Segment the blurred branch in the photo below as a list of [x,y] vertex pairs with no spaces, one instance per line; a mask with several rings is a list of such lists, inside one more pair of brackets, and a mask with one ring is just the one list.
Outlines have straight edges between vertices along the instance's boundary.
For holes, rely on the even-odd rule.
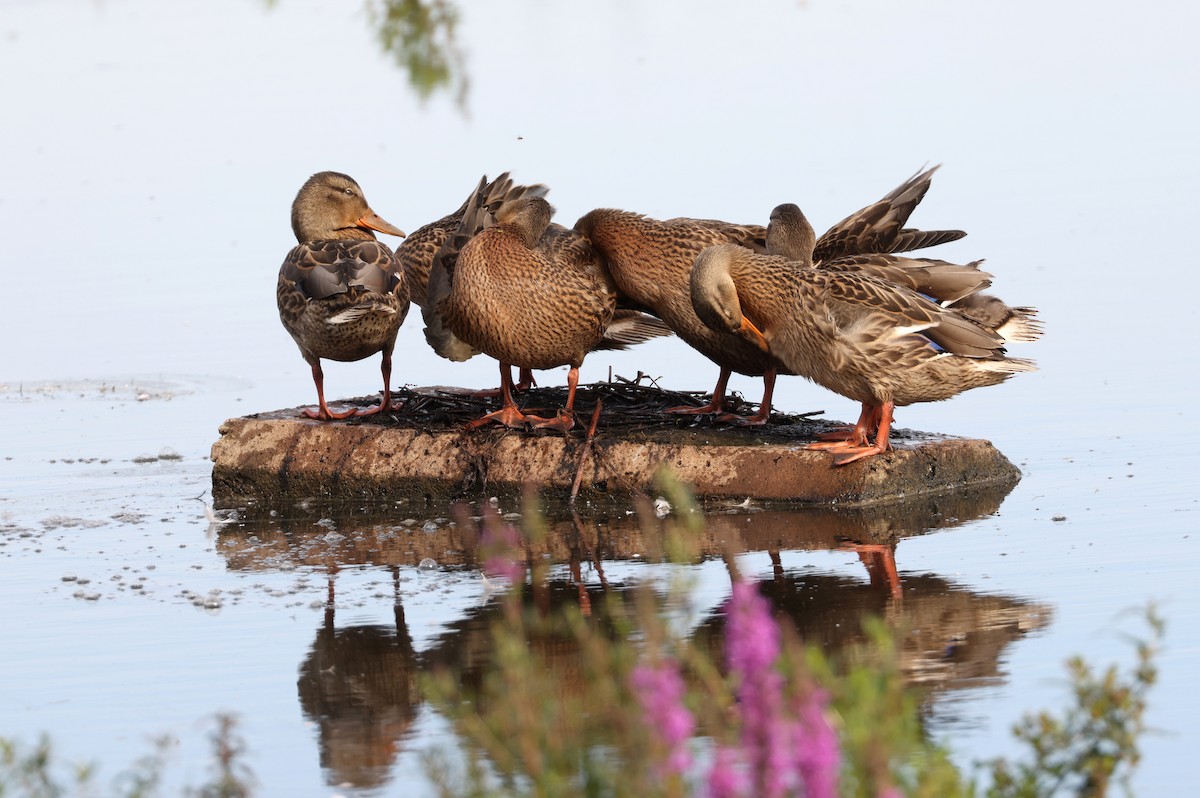
[[[453,91],[456,103],[464,110],[469,86],[463,53],[457,46],[456,31],[459,15],[457,7],[447,0],[366,0],[366,9],[371,25],[377,29],[378,39],[384,51],[392,55],[397,65],[408,73],[409,82],[422,100],[427,100],[436,90],[445,89]],[[276,7],[279,0],[262,0],[268,8]]]
[[379,40],[385,51],[391,54],[398,65],[408,73],[410,83],[423,101],[440,89],[451,90],[459,106],[465,105],[468,83],[463,55],[456,42],[458,8],[446,0],[368,0],[367,7],[372,24],[377,27]]

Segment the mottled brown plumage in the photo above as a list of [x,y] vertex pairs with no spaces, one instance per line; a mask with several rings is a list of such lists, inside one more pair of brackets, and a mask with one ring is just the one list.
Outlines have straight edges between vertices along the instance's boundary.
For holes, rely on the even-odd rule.
[[739,225],[713,220],[681,218],[658,220],[633,212],[611,209],[596,209],[583,216],[574,229],[587,238],[602,256],[619,291],[633,302],[660,317],[674,333],[723,368],[710,405],[698,408],[672,408],[670,412],[687,413],[721,412],[730,369],[749,375],[772,375],[780,365],[777,360],[743,339],[710,329],[698,319],[690,303],[689,282],[692,265],[701,251],[715,244],[732,243],[761,252],[765,250],[765,228],[755,225]]
[[[467,243],[484,230],[496,225],[502,208],[507,217],[515,212],[515,199],[543,196],[548,189],[540,185],[519,194],[512,190],[497,198],[497,193],[484,177],[465,203],[458,228],[448,236],[434,258],[429,273],[427,302],[422,309],[426,340],[438,355],[460,362],[478,354],[480,350],[457,336],[443,317],[439,302],[449,294],[458,257]],[[594,344],[593,349],[624,349],[652,338],[671,334],[670,329],[660,320],[634,309],[623,307],[623,298],[618,297],[617,308],[604,327],[602,338]],[[596,260],[589,244],[558,224],[548,224],[534,248],[547,256],[579,262]],[[532,368],[523,366],[519,386],[523,388],[533,384]]]
[[[494,212],[494,223],[475,232],[456,254],[435,271],[431,284],[431,300],[437,295],[434,306],[446,328],[460,340],[500,361],[504,409],[477,421],[475,425],[494,419],[515,427],[526,422],[566,430],[573,424],[571,414],[579,367],[587,353],[601,342],[616,310],[617,293],[590,243],[572,230],[550,223],[553,210],[543,197],[526,197],[504,204]],[[555,419],[522,415],[511,398],[510,365],[536,370],[569,365],[567,406]],[[472,228],[476,208],[468,210],[464,225]]]
[[[322,172],[311,176],[298,193],[292,208],[292,225],[299,244],[289,252],[281,267],[277,284],[277,303],[282,323],[292,336],[311,369],[318,396],[318,410],[304,410],[309,417],[326,420],[354,415],[369,415],[390,407],[391,356],[399,329],[408,311],[409,297],[403,275],[390,248],[375,239],[372,229],[403,237],[404,233],[382,219],[369,207],[358,184],[348,176],[334,172]],[[380,404],[366,410],[338,412],[330,410],[324,396],[320,360],[355,361],[382,352],[383,395]]]
[[432,263],[438,252],[452,235],[458,230],[469,204],[479,195],[484,206],[493,205],[497,207],[505,202],[510,202],[525,196],[545,196],[549,190],[545,185],[514,185],[509,173],[505,172],[489,183],[485,175],[480,183],[456,211],[417,229],[396,248],[396,255],[410,289],[412,301],[423,308],[427,306],[427,287]]
[[[758,413],[748,417],[721,416],[741,424],[763,424],[768,420],[775,376],[788,368],[771,355],[747,343],[746,338],[711,329],[697,318],[690,299],[690,274],[696,256],[708,246],[725,243],[737,244],[759,253],[767,252],[793,259],[814,258],[814,250],[826,261],[851,255],[899,252],[961,238],[962,231],[921,231],[902,227],[929,187],[934,168],[916,174],[879,201],[845,218],[817,240],[811,225],[795,205],[778,206],[772,214],[768,227],[689,219],[655,220],[630,212],[602,209],[584,215],[575,228],[590,238],[603,256],[621,292],[660,316],[676,334],[722,368],[710,404],[697,408],[671,408],[671,412],[701,413],[722,412],[725,389],[731,372],[764,376],[764,396]],[[903,273],[916,262],[898,259],[893,265]]]
[[[853,268],[827,268],[754,253],[735,246],[723,245],[706,249],[696,261],[691,281],[691,295],[697,315],[709,326],[750,341],[770,352],[792,371],[863,404],[859,423],[844,442],[815,446],[837,450],[839,465],[887,450],[893,405],[943,400],[969,389],[1003,382],[1014,373],[1035,369],[1031,361],[1006,357],[1003,346],[1007,339],[996,327],[978,323],[951,306],[946,308],[906,287],[870,274],[870,258]],[[877,430],[874,446],[867,441],[869,427]],[[887,268],[894,268],[892,256],[880,256]]]
[[[730,371],[764,376],[764,396],[758,413],[749,417],[721,416],[742,424],[763,424],[768,419],[775,375],[788,367],[743,338],[706,326],[696,315],[690,300],[690,275],[695,258],[707,247],[724,243],[737,244],[758,253],[769,252],[788,258],[814,257],[814,249],[822,260],[872,253],[894,253],[954,240],[966,234],[960,231],[920,231],[902,227],[929,187],[934,168],[916,174],[879,201],[845,218],[817,240],[811,225],[795,205],[777,207],[767,227],[690,219],[655,220],[630,212],[602,209],[584,215],[575,228],[590,238],[603,255],[620,291],[661,317],[676,334],[722,368],[710,404],[697,408],[671,408],[672,412],[702,413],[721,412]],[[903,273],[911,263],[896,261],[894,265]]]
[[[998,298],[979,292],[990,284],[991,275],[978,270],[979,260],[963,266],[933,259],[911,258],[890,254],[954,240],[966,234],[960,231],[925,231],[901,228],[914,206],[925,193],[934,168],[915,176],[889,195],[904,203],[902,212],[887,212],[888,197],[847,218],[816,241],[812,226],[797,205],[781,204],[772,210],[766,234],[766,252],[803,265],[836,271],[861,273],[896,283],[956,309],[968,318],[998,331],[1009,341],[1034,341],[1041,335],[1041,328],[1033,308],[1011,307]],[[868,219],[883,220],[877,227],[867,224]]]

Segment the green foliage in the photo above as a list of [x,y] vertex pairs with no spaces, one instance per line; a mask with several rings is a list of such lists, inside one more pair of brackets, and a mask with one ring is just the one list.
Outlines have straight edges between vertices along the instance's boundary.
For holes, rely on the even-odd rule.
[[1099,673],[1077,656],[1067,662],[1073,701],[1060,715],[1045,711],[1025,717],[1014,729],[1014,735],[1029,748],[1030,760],[1014,764],[1001,759],[992,763],[992,786],[987,793],[988,798],[1040,798],[1044,796],[1069,795],[1081,798],[1102,798],[1115,782],[1124,788],[1125,794],[1132,794],[1128,779],[1140,759],[1139,739],[1146,730],[1144,718],[1148,693],[1158,678],[1155,660],[1163,637],[1164,623],[1152,606],[1144,615],[1150,630],[1150,639],[1134,639],[1137,661],[1132,673],[1125,675],[1114,665]]
[[[65,765],[55,762],[50,741],[44,737],[31,749],[26,750],[19,742],[0,737],[0,798],[59,798],[63,796],[84,796],[97,794],[94,782],[96,770],[92,765]],[[221,714],[216,717],[216,727],[210,736],[215,774],[214,780],[186,791],[187,795],[203,798],[246,798],[252,794],[252,777],[243,760],[245,747],[236,733],[236,721],[231,715]],[[99,793],[124,798],[151,798],[160,794],[162,779],[174,741],[167,735],[154,740],[154,750],[115,778],[112,790]]]
[[[457,6],[447,0],[366,0],[367,16],[385,53],[390,54],[398,66],[407,73],[410,85],[423,101],[440,89],[450,90],[461,109],[465,105],[469,84],[463,53],[458,47],[456,35],[459,13]],[[266,6],[271,9],[278,4],[278,0],[263,0]]]
[[446,0],[371,0],[367,7],[372,23],[377,27],[380,44],[408,74],[410,83],[421,99],[427,99],[436,89],[451,88],[457,101],[461,106],[465,101],[468,85],[462,53],[457,47],[455,33],[458,20],[458,9]]
[[188,790],[189,794],[202,798],[247,798],[252,794],[253,776],[244,760],[246,749],[245,743],[236,732],[236,720],[230,715],[221,714],[216,717],[217,726],[210,735],[212,750],[214,775],[210,782],[194,790]]
[[[64,793],[64,788],[60,786],[50,772],[52,753],[50,742],[44,735],[31,750],[27,751],[16,741],[0,738],[0,796],[15,795],[33,798],[56,798]],[[87,773],[77,773],[75,781],[79,784],[86,783]]]

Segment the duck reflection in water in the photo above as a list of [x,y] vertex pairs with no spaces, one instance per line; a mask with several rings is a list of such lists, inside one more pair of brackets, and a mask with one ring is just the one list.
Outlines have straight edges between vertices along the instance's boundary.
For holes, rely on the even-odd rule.
[[385,784],[402,740],[406,738],[420,704],[417,658],[408,629],[399,595],[400,575],[399,566],[390,566],[393,578],[395,626],[371,625],[335,627],[335,582],[337,567],[331,565],[328,576],[329,593],[322,624],[308,656],[300,666],[298,684],[300,703],[305,716],[318,727],[321,764],[330,784],[351,784],[357,787],[373,787]]
[[[587,520],[574,516],[545,519],[543,535],[506,541],[502,535],[484,536],[485,527],[514,529],[495,510],[458,509],[455,524],[439,523],[436,530],[398,529],[393,516],[352,516],[338,522],[344,537],[335,545],[324,542],[329,530],[306,518],[262,518],[220,528],[220,550],[233,570],[275,570],[283,563],[329,571],[329,598],[309,653],[299,667],[300,707],[317,728],[320,758],[330,783],[371,788],[385,783],[410,734],[420,705],[419,675],[445,670],[469,693],[478,695],[493,663],[491,628],[505,616],[505,604],[481,590],[478,603],[456,619],[446,618],[428,644],[415,652],[402,604],[403,569],[411,569],[428,556],[445,568],[479,568],[496,585],[494,558],[508,546],[509,577],[529,582],[520,602],[547,619],[569,607],[581,609],[589,624],[608,629],[614,608],[628,608],[636,595],[630,576],[653,576],[682,519],[673,515],[658,519],[648,500],[634,516],[618,513]],[[911,682],[929,685],[931,704],[947,691],[1002,679],[1000,656],[1009,643],[1049,623],[1050,609],[1017,597],[978,593],[936,575],[897,571],[894,561],[898,543],[907,537],[957,527],[994,514],[1012,486],[1003,486],[879,507],[794,511],[710,507],[702,528],[686,531],[684,559],[698,564],[734,552],[744,573],[760,573],[758,588],[809,644],[831,654],[866,641],[861,618],[874,614],[899,631],[903,668]],[[337,627],[334,588],[338,569],[350,564],[388,568],[392,579],[394,624]],[[583,688],[587,670],[584,654],[571,636],[526,628],[527,647],[547,662],[546,695],[568,696]],[[858,552],[870,579],[824,570],[802,553],[848,549]],[[724,615],[715,608],[689,632],[695,641],[719,653],[724,640]]]

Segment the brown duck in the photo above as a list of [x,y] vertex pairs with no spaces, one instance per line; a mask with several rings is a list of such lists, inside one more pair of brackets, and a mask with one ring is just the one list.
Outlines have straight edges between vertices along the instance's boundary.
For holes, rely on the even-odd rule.
[[[997,384],[1019,372],[1035,370],[1032,361],[1007,357],[1003,346],[1007,340],[1031,340],[1041,333],[1030,308],[1008,308],[999,324],[981,323],[955,307],[955,301],[942,305],[906,286],[871,275],[870,268],[812,268],[811,261],[796,263],[779,257],[759,255],[736,246],[721,245],[706,249],[697,259],[690,283],[695,312],[708,326],[751,342],[780,361],[788,370],[863,404],[858,424],[837,440],[810,446],[835,451],[835,465],[846,464],[888,450],[894,406],[947,399],[971,388]],[[896,259],[879,256],[884,268],[894,268]],[[978,290],[968,288],[958,302],[976,295]],[[869,443],[869,432],[875,431],[875,443]]]
[[915,174],[877,202],[857,211],[834,225],[818,239],[797,206],[793,204],[780,205],[772,212],[767,231],[767,252],[796,260],[808,258],[820,263],[855,255],[905,252],[929,247],[963,238],[967,234],[959,230],[942,230],[926,231],[903,227],[930,187],[932,178],[939,165]]
[[[335,172],[320,172],[307,179],[292,205],[292,227],[299,244],[289,252],[278,273],[277,300],[280,318],[311,368],[318,399],[318,409],[303,411],[310,418],[326,420],[374,414],[391,407],[390,381],[393,347],[410,303],[404,276],[392,251],[376,239],[372,230],[399,236],[405,233],[384,220],[370,208],[359,185],[349,176]],[[321,358],[346,362],[359,360],[382,352],[383,395],[378,405],[365,409],[334,412],[325,401]]]
[[[788,237],[791,231],[777,223],[774,230],[756,225],[739,225],[719,221],[682,218],[660,221],[627,211],[600,208],[583,216],[574,227],[600,251],[620,292],[660,317],[676,334],[722,368],[710,403],[701,407],[674,407],[666,412],[696,414],[723,412],[724,396],[731,371],[764,378],[764,396],[758,412],[748,418],[722,414],[721,419],[744,424],[765,424],[769,416],[776,373],[789,373],[785,365],[742,335],[731,335],[723,329],[713,329],[700,320],[692,306],[690,280],[695,258],[706,248],[720,244],[735,244],[761,254],[775,249],[782,256],[790,245],[806,248],[811,258],[815,242],[793,244]],[[961,231],[923,231],[904,228],[904,224],[929,187],[935,167],[915,175],[879,201],[855,213],[833,226],[815,245],[824,258],[868,252],[896,252],[953,240],[966,234]]]
[[[567,431],[573,424],[573,405],[578,379],[578,370],[586,354],[602,342],[616,312],[617,292],[590,243],[576,232],[550,222],[554,210],[542,196],[527,196],[492,210],[482,206],[468,210],[461,234],[466,241],[453,257],[446,258],[430,278],[429,299],[447,329],[460,341],[500,361],[503,407],[469,424],[471,428],[494,420],[515,428],[525,424]],[[510,366],[526,369],[544,369],[569,365],[567,406],[550,419],[521,413],[512,398]],[[486,227],[475,218],[476,214],[494,214],[494,223]]]
[[[494,208],[525,196],[545,196],[549,190],[544,184],[522,185],[514,184],[509,172],[505,172],[490,182],[485,175],[456,211],[417,229],[395,250],[410,290],[411,300],[421,308],[425,325],[425,338],[439,355],[455,361],[462,361],[479,354],[477,350],[457,339],[445,327],[439,315],[428,301],[428,285],[432,266],[437,256],[459,229],[469,205],[474,202]],[[535,383],[530,371],[522,370],[519,383],[523,390]]]
[[890,224],[894,232],[881,235],[871,232],[883,230],[883,226],[859,225],[858,220],[889,199],[885,199],[834,226],[833,230],[857,228],[865,234],[849,237],[831,237],[830,232],[817,241],[813,228],[798,206],[789,203],[777,206],[771,213],[766,235],[766,251],[805,268],[814,267],[829,271],[859,273],[897,284],[954,309],[974,321],[994,330],[1007,341],[1031,342],[1038,339],[1043,331],[1034,308],[1011,307],[998,298],[979,292],[991,284],[991,275],[978,269],[981,260],[962,265],[926,258],[915,259],[889,254],[918,246],[928,246],[963,237],[962,231],[900,230],[903,221]]
[[438,252],[458,230],[469,207],[473,202],[487,206],[496,207],[526,196],[544,197],[550,190],[544,184],[522,185],[514,184],[509,172],[505,172],[490,182],[485,175],[457,210],[417,229],[398,246],[395,253],[410,289],[411,301],[424,309],[427,305],[428,283],[433,261]]
[[701,407],[682,406],[669,408],[666,412],[686,414],[718,413],[723,411],[725,389],[732,369],[748,375],[764,375],[766,383],[764,404],[769,405],[774,376],[779,364],[776,359],[743,338],[710,329],[696,315],[691,306],[688,285],[692,264],[701,251],[716,244],[729,243],[765,252],[765,228],[753,225],[740,225],[713,220],[682,218],[658,220],[633,212],[613,209],[596,209],[583,216],[575,225],[575,230],[587,238],[601,255],[620,292],[662,319],[675,334],[721,367],[721,374],[709,404]]

